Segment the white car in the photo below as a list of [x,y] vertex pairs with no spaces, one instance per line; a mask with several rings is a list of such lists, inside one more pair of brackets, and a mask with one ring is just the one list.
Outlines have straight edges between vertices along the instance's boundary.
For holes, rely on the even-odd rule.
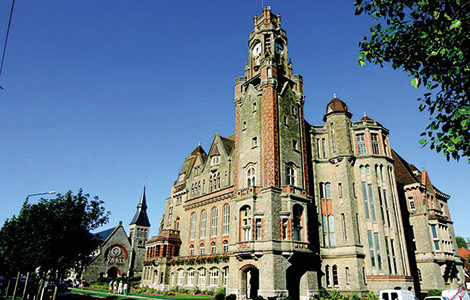
[[380,300],[416,300],[416,298],[413,294],[412,292],[404,290],[381,290],[379,296]]

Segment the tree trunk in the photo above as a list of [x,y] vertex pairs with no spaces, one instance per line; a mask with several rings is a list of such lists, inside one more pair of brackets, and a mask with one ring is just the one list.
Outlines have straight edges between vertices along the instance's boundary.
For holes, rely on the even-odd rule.
[[15,285],[13,293],[12,300],[15,300],[16,299],[16,295],[18,284],[20,277],[20,271],[18,271],[18,272]]
[[25,283],[23,291],[22,300],[24,300],[27,292],[27,288],[29,279],[30,272],[27,272],[26,280]]

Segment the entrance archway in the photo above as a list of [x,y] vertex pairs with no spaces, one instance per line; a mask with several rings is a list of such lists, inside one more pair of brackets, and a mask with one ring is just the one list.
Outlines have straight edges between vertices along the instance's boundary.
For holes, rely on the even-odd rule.
[[255,266],[250,264],[251,265],[246,265],[240,269],[241,273],[241,292],[242,296],[246,296],[247,299],[252,299],[257,297],[258,296],[259,284],[259,271]]
[[116,278],[120,273],[119,269],[116,267],[110,267],[112,268],[108,269],[107,273],[107,277],[110,278]]
[[286,272],[286,276],[287,282],[286,281],[287,288],[290,298],[290,299],[295,300],[299,299],[300,295],[300,284],[301,278],[305,271],[296,266],[293,265],[288,268]]

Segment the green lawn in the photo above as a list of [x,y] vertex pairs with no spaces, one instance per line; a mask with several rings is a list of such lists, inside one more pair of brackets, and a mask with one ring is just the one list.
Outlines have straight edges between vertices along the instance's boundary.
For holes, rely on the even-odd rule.
[[100,290],[78,289],[73,288],[71,290],[73,293],[90,295],[105,298],[112,297],[117,300],[132,299],[140,298],[141,299],[149,298],[150,299],[197,299],[201,300],[210,299],[214,299],[214,296],[202,296],[190,295],[178,294],[174,296],[162,296],[142,294],[119,295],[110,293],[106,292],[108,291]]

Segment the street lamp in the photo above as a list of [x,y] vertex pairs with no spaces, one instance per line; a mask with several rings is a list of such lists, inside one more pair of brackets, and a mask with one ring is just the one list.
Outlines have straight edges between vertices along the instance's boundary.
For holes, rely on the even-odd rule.
[[29,199],[29,197],[35,196],[48,195],[54,194],[57,192],[55,191],[48,191],[50,192],[35,193],[27,195],[26,200],[27,203]]

